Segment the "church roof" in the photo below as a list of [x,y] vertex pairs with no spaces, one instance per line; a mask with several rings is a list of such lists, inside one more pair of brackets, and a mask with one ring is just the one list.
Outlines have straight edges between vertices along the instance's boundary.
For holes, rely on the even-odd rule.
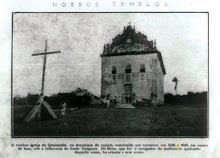
[[151,54],[156,53],[158,56],[163,73],[165,75],[166,73],[161,53],[157,50],[156,45],[156,40],[154,44],[153,40],[149,41],[147,38],[147,36],[139,32],[137,33],[134,26],[133,27],[129,24],[126,28],[125,26],[122,34],[118,34],[115,38],[114,37],[111,44],[104,45],[104,50],[102,55],[101,53],[101,57],[110,56],[132,55],[145,54]]

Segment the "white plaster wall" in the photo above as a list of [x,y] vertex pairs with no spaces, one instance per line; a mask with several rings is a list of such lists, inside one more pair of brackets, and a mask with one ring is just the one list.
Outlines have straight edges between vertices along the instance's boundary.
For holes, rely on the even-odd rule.
[[[133,91],[136,95],[136,99],[140,100],[143,98],[147,99],[151,99],[151,95],[152,91],[156,93],[158,97],[154,97],[153,102],[154,104],[163,103],[164,99],[163,98],[164,91],[163,93],[163,75],[159,60],[157,54],[143,54],[139,55],[130,55],[116,56],[102,57],[102,90],[101,94],[104,96],[110,93],[112,98],[116,96],[119,102],[121,100],[121,96],[124,92],[124,86],[125,82],[125,78],[118,79],[118,75],[120,74],[124,76],[125,77],[125,69],[126,65],[130,63],[132,70],[131,78],[133,79],[128,83],[132,83]],[[112,74],[112,66],[116,66],[117,70],[116,84],[113,83]],[[145,73],[143,73],[143,80],[141,80],[140,66],[141,64],[145,64]],[[153,64],[153,59],[156,60],[156,64]],[[153,83],[152,85],[153,81],[154,79],[154,85]]]

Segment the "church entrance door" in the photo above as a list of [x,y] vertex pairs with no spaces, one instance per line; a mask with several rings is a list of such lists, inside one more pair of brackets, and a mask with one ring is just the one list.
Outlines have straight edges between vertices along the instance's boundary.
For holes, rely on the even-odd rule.
[[124,85],[125,95],[125,103],[127,104],[131,104],[132,102],[132,84],[126,84]]

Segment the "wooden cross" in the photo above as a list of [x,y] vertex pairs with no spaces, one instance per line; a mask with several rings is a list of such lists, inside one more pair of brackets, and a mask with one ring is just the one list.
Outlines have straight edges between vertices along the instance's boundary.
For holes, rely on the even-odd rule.
[[44,87],[45,75],[46,63],[47,59],[47,55],[50,54],[61,53],[61,51],[47,52],[47,47],[48,49],[47,43],[47,39],[45,42],[45,52],[41,53],[32,54],[32,56],[44,55],[44,62],[43,69],[42,82],[41,95],[44,96]]
[[41,53],[32,54],[32,56],[44,55],[43,73],[42,76],[42,84],[40,97],[37,103],[39,103],[39,104],[34,106],[34,107],[31,111],[27,116],[24,121],[26,123],[27,123],[33,119],[37,114],[39,120],[40,118],[41,120],[41,105],[44,105],[48,111],[52,116],[55,120],[57,117],[56,115],[48,103],[44,101],[44,89],[45,75],[46,65],[47,55],[50,54],[61,53],[61,51],[47,52],[47,47],[48,49],[47,43],[47,39],[45,42],[45,52]]

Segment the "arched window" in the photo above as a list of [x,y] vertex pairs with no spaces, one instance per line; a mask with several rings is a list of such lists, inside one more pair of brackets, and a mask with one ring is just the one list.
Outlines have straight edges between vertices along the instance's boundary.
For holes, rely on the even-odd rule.
[[145,73],[145,66],[146,65],[142,64],[140,66],[140,73]]
[[125,72],[126,73],[131,73],[132,71],[130,63],[129,65],[126,65]]
[[117,72],[116,66],[112,66],[112,74],[116,74]]

